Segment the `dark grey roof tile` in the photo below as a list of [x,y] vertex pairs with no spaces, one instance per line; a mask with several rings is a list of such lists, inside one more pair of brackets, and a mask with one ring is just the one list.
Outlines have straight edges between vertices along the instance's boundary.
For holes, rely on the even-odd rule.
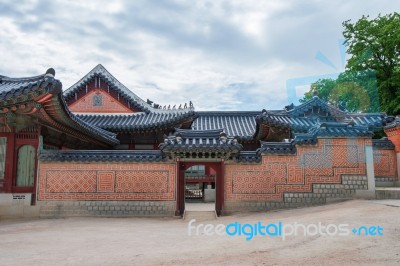
[[386,137],[379,139],[373,139],[372,142],[374,148],[379,149],[395,149],[395,146],[392,141],[391,141]]
[[230,136],[235,136],[241,139],[252,139],[255,132],[256,123],[254,118],[261,112],[249,111],[233,111],[229,112],[227,111],[214,111],[216,112],[208,111],[209,112],[199,111],[201,112],[196,112],[197,116],[192,125],[192,130],[202,130],[223,129],[226,134]]
[[68,151],[60,150],[42,150],[39,156],[39,160],[44,161],[57,161],[61,162],[65,161],[86,162],[153,162],[161,162],[166,160],[162,153],[158,150],[141,151],[121,150],[72,150]]

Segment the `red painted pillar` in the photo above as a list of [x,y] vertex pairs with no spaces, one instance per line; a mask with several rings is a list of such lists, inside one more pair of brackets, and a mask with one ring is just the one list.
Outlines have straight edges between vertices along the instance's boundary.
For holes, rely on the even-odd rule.
[[11,193],[12,191],[13,181],[15,174],[15,173],[14,169],[16,164],[15,159],[15,133],[7,133],[7,139],[6,158],[5,167],[4,192],[7,193]]
[[216,181],[216,211],[218,215],[222,215],[223,214],[224,196],[224,161],[223,161],[217,165],[216,170],[217,174]]
[[177,187],[176,206],[176,210],[175,215],[177,216],[181,216],[184,214],[185,206],[185,181],[184,177],[185,169],[185,163],[181,162],[177,159]]

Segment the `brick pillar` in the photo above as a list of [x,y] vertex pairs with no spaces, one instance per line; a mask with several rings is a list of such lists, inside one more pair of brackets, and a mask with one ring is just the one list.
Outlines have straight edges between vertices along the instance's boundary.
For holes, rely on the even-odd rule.
[[391,123],[388,124],[384,129],[387,136],[389,140],[393,141],[392,142],[395,146],[395,151],[397,155],[397,180],[396,185],[400,187],[400,116],[397,116],[395,120]]
[[4,192],[9,193],[13,192],[12,191],[13,181],[15,178],[16,173],[15,172],[15,164],[16,166],[15,157],[15,133],[5,133],[8,134],[7,143],[6,157],[5,172],[5,177],[4,182],[5,180],[4,187]]

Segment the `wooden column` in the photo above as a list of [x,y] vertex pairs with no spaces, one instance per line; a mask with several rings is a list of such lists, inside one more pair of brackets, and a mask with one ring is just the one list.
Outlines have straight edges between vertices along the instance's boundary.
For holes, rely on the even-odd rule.
[[5,193],[11,193],[12,191],[12,187],[13,177],[15,173],[14,170],[16,164],[14,160],[15,156],[15,133],[1,133],[1,136],[3,136],[7,137],[7,144],[6,153],[5,168],[4,189],[3,189]]
[[176,210],[175,215],[177,216],[181,216],[184,214],[185,206],[185,172],[186,168],[185,163],[179,161],[179,158],[176,163],[177,169],[177,180],[176,201]]
[[216,179],[216,211],[218,216],[223,214],[224,196],[224,163],[223,161],[220,163],[216,163],[216,170],[217,174]]

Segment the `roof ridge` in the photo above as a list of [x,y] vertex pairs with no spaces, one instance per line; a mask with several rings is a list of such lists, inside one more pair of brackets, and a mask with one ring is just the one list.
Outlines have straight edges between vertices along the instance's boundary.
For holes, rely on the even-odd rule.
[[189,106],[188,108],[162,109],[156,108],[149,104],[141,98],[128,88],[113,75],[101,64],[98,65],[81,78],[81,79],[66,90],[63,93],[64,96],[67,97],[71,94],[90,78],[93,75],[103,75],[107,79],[114,83],[117,89],[128,96],[131,100],[138,104],[142,110],[146,112],[165,113],[179,113],[183,110],[194,110],[194,106]]
[[92,75],[95,74],[104,74],[108,75],[111,79],[111,81],[115,82],[118,88],[119,89],[128,94],[132,94],[128,96],[133,96],[134,100],[136,100],[140,101],[143,105],[147,105],[148,107],[153,108],[149,105],[142,99],[125,86],[101,64],[98,64],[78,81],[66,90],[65,90],[63,94],[66,95],[72,93],[74,89],[75,89],[88,78]]
[[17,78],[5,76],[0,75],[0,77],[3,82],[6,81],[14,82],[27,81],[39,79],[44,78],[46,74],[42,74],[40,75],[28,77],[23,77]]
[[314,96],[309,100],[306,102],[294,107],[293,109],[286,111],[288,114],[293,113],[295,113],[309,105],[311,105],[315,102],[317,101],[323,105],[330,109],[333,109],[333,111],[343,114],[345,114],[347,113],[334,106],[325,101],[323,101],[318,95]]
[[217,115],[224,114],[255,114],[259,114],[262,112],[260,111],[196,111],[197,114],[213,114]]

